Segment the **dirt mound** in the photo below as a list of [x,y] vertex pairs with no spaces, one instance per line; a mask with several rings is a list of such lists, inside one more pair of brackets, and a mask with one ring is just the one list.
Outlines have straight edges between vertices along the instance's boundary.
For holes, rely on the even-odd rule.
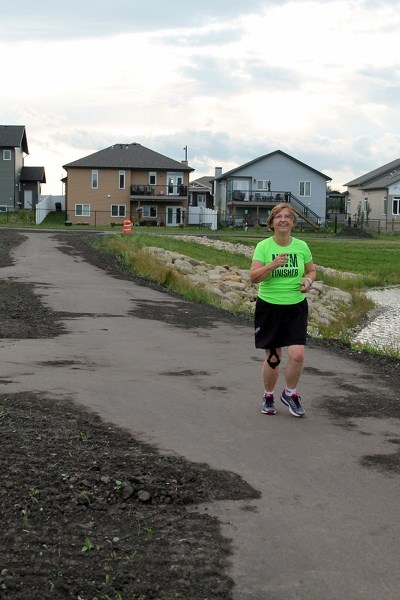
[[340,233],[338,233],[336,237],[349,237],[358,239],[363,238],[373,238],[373,235],[365,230],[365,229],[357,227],[344,227]]

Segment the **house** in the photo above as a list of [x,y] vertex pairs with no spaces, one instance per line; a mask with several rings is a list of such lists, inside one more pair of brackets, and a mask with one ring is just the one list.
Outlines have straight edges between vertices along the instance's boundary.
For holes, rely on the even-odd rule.
[[213,209],[214,201],[212,193],[213,189],[212,182],[214,178],[211,174],[211,176],[204,176],[194,180],[190,182],[189,189],[189,206],[192,207],[206,208]]
[[334,190],[329,190],[327,193],[327,219],[336,220],[340,222],[345,222],[347,215],[347,193]]
[[220,166],[216,169],[214,181],[214,204],[221,214],[225,214],[225,219],[228,224],[236,225],[244,223],[250,226],[256,224],[265,225],[269,213],[272,207],[280,202],[289,202],[297,214],[299,221],[315,228],[319,228],[326,220],[326,205],[327,183],[331,178],[280,150],[276,150],[253,160],[223,174]]
[[67,175],[65,182],[67,222],[86,223],[99,225],[122,224],[125,219],[129,219],[137,224],[177,226],[185,222],[189,195],[189,176],[193,169],[188,166],[187,161],[178,162],[143,146],[138,143],[116,144],[85,157],[64,165]]
[[394,222],[400,221],[400,159],[397,159],[344,184],[347,189],[347,211],[348,215],[357,218],[357,214],[364,213],[365,218],[368,214],[368,219],[375,220],[384,221],[387,227],[388,221]]
[[28,167],[24,166],[25,155],[29,155],[26,131],[25,126],[7,125],[2,125],[0,128],[0,211],[12,211],[23,208],[30,209],[35,207],[40,197],[41,188],[41,184],[46,182],[44,167]]
[[41,194],[41,184],[46,183],[45,172],[44,167],[24,166],[21,171],[20,182],[23,197],[22,208],[28,209],[33,208],[39,203]]
[[214,230],[218,230],[218,211],[214,210],[213,185],[212,187],[213,176],[204,176],[190,182],[189,191],[189,208],[187,222],[190,225],[198,227],[205,227]]

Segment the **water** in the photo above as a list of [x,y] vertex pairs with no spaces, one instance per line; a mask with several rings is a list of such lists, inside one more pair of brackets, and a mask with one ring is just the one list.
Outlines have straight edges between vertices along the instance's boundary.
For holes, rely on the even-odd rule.
[[393,287],[377,290],[370,290],[365,294],[375,302],[376,306],[380,309],[378,314],[374,316],[368,325],[359,332],[355,338],[356,342],[368,343],[373,346],[383,349],[388,348],[400,349],[400,286],[393,286]]

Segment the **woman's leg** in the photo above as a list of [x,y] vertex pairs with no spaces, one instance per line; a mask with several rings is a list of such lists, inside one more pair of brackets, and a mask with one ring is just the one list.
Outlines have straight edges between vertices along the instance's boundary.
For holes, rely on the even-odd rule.
[[[273,391],[277,382],[279,374],[279,365],[273,368],[269,365],[268,360],[270,358],[271,352],[268,348],[265,352],[265,358],[262,369],[262,373],[264,386],[264,390]],[[277,348],[276,352],[279,358],[281,358],[281,348]],[[272,364],[278,361],[275,357],[271,357]]]
[[293,389],[297,388],[298,383],[303,370],[304,362],[305,349],[304,345],[293,345],[288,347],[288,360],[287,365],[285,371],[285,376],[286,384],[287,388]]

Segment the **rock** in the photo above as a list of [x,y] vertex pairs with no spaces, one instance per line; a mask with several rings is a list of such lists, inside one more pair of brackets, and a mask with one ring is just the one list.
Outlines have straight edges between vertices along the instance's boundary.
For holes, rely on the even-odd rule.
[[125,500],[131,497],[134,493],[134,489],[131,485],[127,484],[124,484],[122,487],[121,491],[121,495],[124,500]]
[[149,502],[151,499],[151,495],[148,491],[144,490],[140,490],[137,495],[139,501],[145,503]]

